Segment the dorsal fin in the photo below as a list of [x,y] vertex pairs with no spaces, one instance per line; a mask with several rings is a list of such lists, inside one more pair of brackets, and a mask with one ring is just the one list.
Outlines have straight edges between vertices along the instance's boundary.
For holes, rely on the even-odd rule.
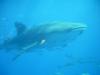
[[26,31],[26,26],[22,23],[20,22],[15,22],[16,32],[17,30],[17,35],[24,34],[22,33]]

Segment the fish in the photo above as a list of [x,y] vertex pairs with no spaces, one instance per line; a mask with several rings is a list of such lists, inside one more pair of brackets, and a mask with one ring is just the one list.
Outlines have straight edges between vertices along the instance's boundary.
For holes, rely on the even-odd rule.
[[68,44],[74,40],[87,29],[87,25],[82,23],[65,22],[53,22],[36,25],[34,25],[30,28],[29,28],[24,24],[20,22],[15,22],[16,34],[17,32],[16,36],[12,37],[11,37],[3,42],[4,43],[0,44],[0,50],[3,49],[4,49],[8,52],[9,52],[13,50],[17,50],[18,54],[19,53],[16,57],[16,58],[22,54],[26,52],[29,52],[45,48],[45,49],[49,49],[53,48],[52,49],[56,47],[60,47],[67,46]]

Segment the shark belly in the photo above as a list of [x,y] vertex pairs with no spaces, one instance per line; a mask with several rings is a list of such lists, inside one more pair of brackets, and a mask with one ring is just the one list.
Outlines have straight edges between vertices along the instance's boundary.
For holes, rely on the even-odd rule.
[[48,48],[61,47],[65,47],[70,43],[76,39],[83,31],[79,30],[81,31],[77,30],[72,30],[71,32],[65,31],[58,32],[54,32],[46,34],[46,39],[45,37],[46,42],[45,42],[44,46]]

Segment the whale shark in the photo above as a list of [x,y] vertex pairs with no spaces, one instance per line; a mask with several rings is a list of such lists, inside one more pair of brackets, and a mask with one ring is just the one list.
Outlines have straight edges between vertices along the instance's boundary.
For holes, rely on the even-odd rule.
[[44,49],[49,49],[53,48],[52,49],[56,47],[61,47],[66,46],[71,42],[76,39],[79,35],[83,33],[83,31],[85,31],[87,27],[87,25],[82,23],[74,23],[70,22],[72,23],[66,22],[53,22],[36,25],[34,25],[30,28],[27,28],[26,25],[22,24],[24,23],[19,22],[15,22],[16,34],[17,32],[16,36],[12,37],[11,37],[3,42],[4,43],[0,44],[0,49],[4,49],[8,52],[13,51],[11,50],[15,50],[19,52],[20,53],[16,56],[18,56],[26,52],[36,51],[35,50],[46,48]]

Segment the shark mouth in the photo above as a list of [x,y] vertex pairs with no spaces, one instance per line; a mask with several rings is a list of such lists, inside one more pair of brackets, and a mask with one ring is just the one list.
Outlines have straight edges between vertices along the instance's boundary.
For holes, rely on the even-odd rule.
[[76,27],[78,28],[73,28],[73,30],[86,30],[87,27]]

